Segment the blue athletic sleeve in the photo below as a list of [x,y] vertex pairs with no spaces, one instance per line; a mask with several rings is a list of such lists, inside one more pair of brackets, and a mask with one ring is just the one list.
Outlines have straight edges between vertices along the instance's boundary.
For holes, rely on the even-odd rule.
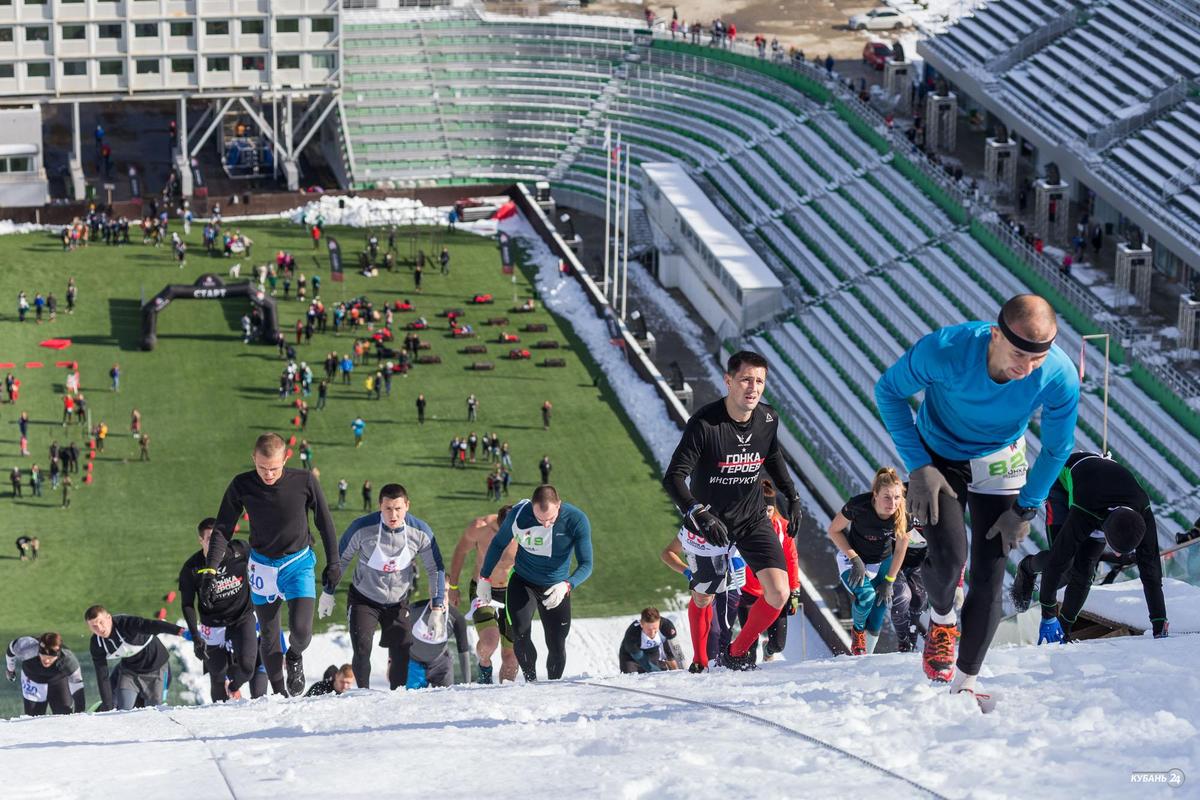
[[942,331],[936,331],[923,337],[899,358],[878,380],[875,387],[875,398],[879,413],[896,446],[899,455],[910,473],[930,463],[932,458],[921,442],[908,399],[919,392],[939,382],[950,361]]
[[505,549],[513,539],[513,524],[517,515],[515,511],[509,513],[491,541],[480,570],[480,576],[490,576],[498,563]]
[[575,571],[566,579],[572,588],[576,588],[591,575],[593,566],[593,557],[590,522],[585,513],[579,512],[575,535],[574,552],[577,565]]
[[1060,367],[1059,379],[1055,380],[1051,394],[1043,403],[1040,432],[1042,449],[1028,474],[1026,482],[1018,497],[1018,504],[1026,508],[1036,507],[1044,503],[1051,488],[1073,450],[1078,411],[1079,384],[1073,366]]

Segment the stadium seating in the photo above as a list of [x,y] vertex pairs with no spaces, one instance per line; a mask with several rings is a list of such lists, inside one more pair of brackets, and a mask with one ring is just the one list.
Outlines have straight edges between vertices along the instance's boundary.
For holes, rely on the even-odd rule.
[[1200,228],[1200,176],[1195,170],[1200,161],[1200,101],[1190,100],[1179,105],[1140,131],[1115,145],[1109,150],[1107,163],[1120,176],[1130,181],[1150,195],[1165,200],[1173,213],[1180,216],[1195,228]]
[[[852,492],[861,490],[880,463],[897,463],[896,453],[874,407],[873,385],[883,369],[932,328],[969,319],[991,319],[1003,299],[1028,289],[919,189],[834,112],[785,82],[726,61],[648,45],[643,31],[537,21],[445,20],[417,25],[346,25],[347,112],[359,186],[387,180],[481,177],[549,178],[557,189],[602,199],[608,155],[602,143],[606,126],[630,145],[633,162],[664,160],[681,162],[788,287],[789,296],[805,299],[792,318],[767,326],[749,339],[779,364],[771,391],[791,430]],[[1200,443],[1121,372],[1113,372],[1109,444],[1152,487],[1164,512],[1164,538],[1200,513],[1199,478],[1188,465],[1200,463]],[[950,30],[951,45],[981,61],[1011,50],[1019,38],[1069,11],[1066,1],[1000,0]],[[1177,166],[1197,160],[1171,141],[1170,124],[1188,124],[1182,118],[1147,129],[1123,147],[1122,168],[1138,175],[1165,175],[1167,170],[1145,163],[1149,151]],[[1104,426],[1103,402],[1090,381],[1080,411],[1079,446],[1098,450]],[[1064,320],[1059,341],[1073,356],[1080,351],[1081,338]],[[1103,354],[1088,348],[1088,378],[1103,375]],[[1056,69],[1048,58],[1026,61],[1025,72]],[[1104,119],[1079,115],[1080,124],[1098,126]],[[1029,435],[1032,451],[1039,449],[1036,424]],[[1108,12],[1094,20],[1097,27],[1114,19]],[[1191,104],[1177,113],[1196,113]]]

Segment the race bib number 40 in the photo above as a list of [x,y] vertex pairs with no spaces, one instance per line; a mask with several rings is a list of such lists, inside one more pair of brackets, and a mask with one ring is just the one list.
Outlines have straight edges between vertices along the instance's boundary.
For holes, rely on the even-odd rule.
[[248,569],[248,582],[253,593],[264,597],[273,598],[279,594],[278,587],[278,568],[251,560]]
[[1023,437],[1016,442],[988,455],[970,461],[972,479],[969,488],[974,493],[1001,495],[1017,494],[1025,484],[1029,466],[1027,456],[1025,439]]

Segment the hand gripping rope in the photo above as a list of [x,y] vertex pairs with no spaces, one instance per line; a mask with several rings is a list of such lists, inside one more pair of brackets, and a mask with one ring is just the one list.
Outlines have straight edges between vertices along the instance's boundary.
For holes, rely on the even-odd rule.
[[780,732],[833,752],[875,771],[902,782],[936,800],[949,800],[946,797],[904,776],[872,762],[862,757],[816,738],[812,736],[769,719],[719,703],[669,695],[645,690],[575,679],[563,679],[559,683],[597,688],[643,695],[684,704],[703,707],[726,712],[773,728]]

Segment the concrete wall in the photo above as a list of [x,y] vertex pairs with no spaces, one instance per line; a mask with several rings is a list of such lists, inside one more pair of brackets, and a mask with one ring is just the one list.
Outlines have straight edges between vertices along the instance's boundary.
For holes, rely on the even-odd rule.
[[[35,104],[31,107],[6,109],[0,116],[0,150],[13,155],[0,155],[0,159],[6,162],[4,171],[0,173],[0,206],[22,207],[41,206],[48,202],[48,184],[45,173],[42,134],[42,116],[40,106]],[[30,166],[30,171],[12,171],[13,166]]]

